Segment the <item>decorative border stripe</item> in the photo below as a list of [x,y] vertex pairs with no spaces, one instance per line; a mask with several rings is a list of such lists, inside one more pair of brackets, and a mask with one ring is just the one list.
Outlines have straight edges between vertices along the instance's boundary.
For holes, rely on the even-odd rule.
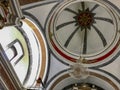
[[32,28],[38,38],[39,41],[41,46],[42,57],[42,61],[41,66],[42,64],[41,69],[39,76],[41,78],[45,77],[44,76],[44,73],[46,69],[46,62],[47,64],[46,59],[47,59],[46,54],[47,53],[46,50],[43,38],[41,37],[43,36],[41,36],[39,31],[33,23],[26,19],[24,21]]
[[[92,72],[90,72],[90,75],[97,77],[109,83],[115,90],[119,90],[118,86],[116,86],[116,85],[113,81],[106,77],[102,75]],[[69,74],[66,74],[60,77],[56,80],[55,81],[52,85],[49,90],[54,90],[54,87],[60,82],[66,78],[70,77]]]

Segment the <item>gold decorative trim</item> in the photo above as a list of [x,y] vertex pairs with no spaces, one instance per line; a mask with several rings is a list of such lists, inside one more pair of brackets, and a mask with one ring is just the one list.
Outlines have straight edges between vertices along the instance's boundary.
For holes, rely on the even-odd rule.
[[[42,56],[42,61],[41,66],[42,64],[40,73],[39,76],[38,80],[40,77],[42,79],[44,75],[46,64],[46,58],[47,60],[46,54],[46,50],[43,38],[40,33],[39,31],[33,23],[27,19],[24,19],[24,20],[32,29],[36,35],[38,39],[41,46]],[[39,83],[35,84],[38,85],[38,84]]]
[[[99,78],[109,83],[115,90],[119,90],[118,86],[111,80],[108,78],[104,76],[93,72],[89,72],[91,76],[94,76]],[[66,74],[60,77],[56,80],[55,81],[52,85],[49,90],[54,90],[54,87],[60,82],[66,78],[70,77],[70,75],[68,74]]]

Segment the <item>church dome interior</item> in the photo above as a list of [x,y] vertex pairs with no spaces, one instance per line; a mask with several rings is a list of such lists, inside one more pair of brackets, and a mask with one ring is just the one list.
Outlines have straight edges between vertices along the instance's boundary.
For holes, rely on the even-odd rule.
[[120,36],[120,0],[1,0],[0,3],[0,78],[0,90],[120,90]]

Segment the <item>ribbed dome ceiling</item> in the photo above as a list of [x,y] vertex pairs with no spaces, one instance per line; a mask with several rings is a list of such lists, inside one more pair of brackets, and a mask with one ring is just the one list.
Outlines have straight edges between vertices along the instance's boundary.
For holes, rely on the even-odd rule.
[[[118,31],[118,18],[116,15],[116,13],[112,13],[115,11],[111,8],[111,6],[102,1],[98,1],[90,0],[92,1],[87,0],[81,1],[75,1],[69,0],[71,1],[65,1],[56,7],[50,18],[48,22],[48,30],[47,34],[48,38],[47,38],[51,48],[54,53],[55,51],[55,55],[61,59],[65,58],[64,59],[74,62],[81,56],[87,59],[86,63],[93,63],[101,61],[107,57],[112,53],[111,50],[114,51],[114,48],[118,46],[116,46],[119,39],[117,29]],[[96,60],[91,60],[94,59]]]

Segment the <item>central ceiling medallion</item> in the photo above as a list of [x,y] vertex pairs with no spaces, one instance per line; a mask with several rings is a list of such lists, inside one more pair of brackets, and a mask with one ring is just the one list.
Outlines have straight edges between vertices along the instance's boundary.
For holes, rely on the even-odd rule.
[[85,6],[84,2],[82,2],[83,8],[82,6],[82,10],[78,9],[78,13],[76,13],[76,16],[74,18],[76,22],[75,26],[79,26],[77,27],[81,28],[81,30],[85,29],[89,29],[90,31],[91,27],[91,24],[92,26],[95,22],[94,18],[95,14],[96,13],[92,13],[89,9],[90,8],[85,9],[85,8],[84,4]]

